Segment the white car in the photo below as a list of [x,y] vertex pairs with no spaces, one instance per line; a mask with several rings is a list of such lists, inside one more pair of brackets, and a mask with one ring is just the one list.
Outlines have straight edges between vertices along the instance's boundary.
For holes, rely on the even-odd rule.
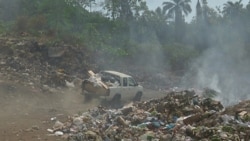
[[112,101],[121,101],[119,100],[126,101],[140,101],[143,94],[143,87],[137,83],[135,79],[131,76],[120,72],[114,71],[102,71],[96,74],[89,70],[90,78],[83,81],[82,84],[82,91],[85,96],[85,99],[89,100],[90,99],[96,97],[104,97],[105,99],[109,99]]

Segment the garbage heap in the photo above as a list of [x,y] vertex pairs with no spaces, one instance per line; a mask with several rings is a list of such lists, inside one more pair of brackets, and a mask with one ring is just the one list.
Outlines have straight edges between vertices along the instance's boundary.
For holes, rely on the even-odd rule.
[[80,78],[84,77],[83,72],[85,72],[89,67],[94,66],[90,59],[89,55],[91,52],[87,50],[83,47],[78,46],[74,46],[61,43],[59,44],[52,44],[48,41],[43,41],[35,38],[29,37],[17,37],[19,38],[6,37],[0,34],[0,74],[1,80],[6,80],[27,86],[33,87],[39,89],[45,90],[49,90],[52,88],[65,87],[67,82],[66,81],[72,82],[76,78]]
[[242,109],[236,110],[232,116],[225,113],[225,109],[220,102],[204,96],[205,92],[198,93],[193,90],[184,90],[179,92],[174,91],[167,93],[165,97],[131,104],[119,109],[109,109],[99,106],[79,115],[71,117],[64,123],[56,121],[52,129],[48,129],[51,135],[57,135],[68,139],[68,141],[148,141],[193,141],[198,140],[209,141],[230,140],[234,141],[249,140],[250,134],[250,114]]

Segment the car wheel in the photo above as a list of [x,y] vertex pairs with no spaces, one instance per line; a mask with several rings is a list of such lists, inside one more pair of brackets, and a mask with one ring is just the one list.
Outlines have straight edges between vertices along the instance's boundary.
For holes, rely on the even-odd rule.
[[92,99],[92,98],[91,94],[86,94],[85,92],[84,97],[84,101],[87,102],[91,101]]
[[140,101],[143,93],[141,92],[137,92],[139,93],[136,93],[135,98],[134,96],[133,101]]
[[112,99],[111,102],[111,107],[114,108],[120,108],[122,104],[121,103],[121,94],[115,94]]

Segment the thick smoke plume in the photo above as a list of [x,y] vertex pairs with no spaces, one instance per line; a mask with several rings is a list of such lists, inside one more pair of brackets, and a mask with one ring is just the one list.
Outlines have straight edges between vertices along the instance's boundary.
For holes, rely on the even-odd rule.
[[216,37],[216,40],[211,40],[211,46],[205,51],[203,55],[194,62],[190,72],[186,75],[183,82],[184,86],[189,86],[201,88],[208,87],[216,90],[220,93],[217,98],[222,101],[224,105],[229,105],[237,103],[240,101],[245,100],[250,98],[250,78],[250,63],[249,54],[246,46],[244,42],[244,33],[231,29],[221,28],[220,29],[212,30],[214,31],[210,34]]

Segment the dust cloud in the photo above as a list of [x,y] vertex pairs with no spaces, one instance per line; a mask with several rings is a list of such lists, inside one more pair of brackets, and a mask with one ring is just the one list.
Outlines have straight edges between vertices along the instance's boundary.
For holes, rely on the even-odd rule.
[[83,96],[79,94],[79,89],[76,88],[72,89],[65,88],[53,93],[47,92],[42,92],[38,90],[23,86],[18,85],[14,83],[0,82],[0,97],[1,95],[0,104],[1,108],[0,111],[0,119],[4,118],[13,117],[37,116],[51,115],[47,118],[61,114],[66,114],[72,115],[81,112],[86,111],[98,103],[91,103],[83,104],[84,100]]

